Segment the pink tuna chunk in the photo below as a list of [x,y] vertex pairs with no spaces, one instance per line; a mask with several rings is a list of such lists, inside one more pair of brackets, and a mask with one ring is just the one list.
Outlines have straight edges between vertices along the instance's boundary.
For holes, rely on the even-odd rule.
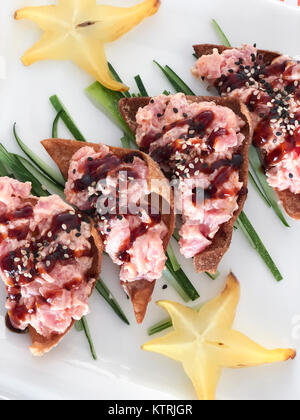
[[[69,327],[73,320],[78,320],[88,313],[88,298],[91,292],[95,279],[91,278],[87,280],[86,276],[92,265],[92,257],[81,256],[82,252],[89,252],[91,248],[90,240],[91,234],[90,225],[84,222],[81,225],[81,237],[75,234],[79,232],[72,229],[69,233],[63,230],[58,232],[56,239],[48,237],[48,242],[39,246],[41,256],[48,256],[55,246],[67,247],[65,252],[74,252],[75,256],[71,261],[57,261],[54,268],[49,272],[45,271],[42,261],[35,264],[36,274],[30,277],[24,266],[27,281],[17,285],[19,290],[15,291],[14,281],[3,268],[0,272],[1,276],[7,287],[9,295],[6,306],[11,317],[11,321],[14,327],[22,330],[30,325],[42,336],[49,337],[53,334],[63,334]],[[9,214],[29,203],[33,206],[32,216],[16,220],[18,224],[27,228],[28,234],[24,240],[18,240],[7,237],[8,229],[15,225],[14,220],[7,225],[0,223],[1,232],[3,239],[0,245],[0,261],[10,253],[27,248],[33,238],[33,232],[40,231],[36,241],[51,229],[53,217],[70,212],[74,213],[73,208],[68,205],[58,196],[43,197],[39,199],[30,195],[31,183],[24,184],[8,178],[0,178],[0,203],[9,203]],[[27,308],[21,320],[14,316],[16,309],[21,306]],[[27,260],[32,262],[33,256],[32,252]],[[4,214],[1,207],[1,216],[8,214],[6,210]],[[18,299],[13,296],[18,292]]]

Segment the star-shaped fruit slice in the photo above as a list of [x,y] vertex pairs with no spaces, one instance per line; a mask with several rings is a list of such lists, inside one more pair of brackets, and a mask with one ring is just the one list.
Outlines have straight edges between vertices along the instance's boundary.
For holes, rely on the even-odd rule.
[[161,0],[145,0],[137,5],[129,8],[98,5],[96,0],[58,0],[58,4],[54,5],[35,7],[29,7],[16,11],[14,19],[28,19],[34,21],[44,32],[40,40],[31,48],[25,54],[21,59],[26,66],[41,60],[71,60],[81,67],[107,88],[120,91],[129,90],[126,86],[114,80],[111,75],[105,53],[104,44],[116,40],[138,24],[145,18],[154,14],[159,8]]
[[260,346],[244,335],[232,329],[240,294],[240,285],[232,273],[228,278],[226,287],[222,294],[202,307],[199,312],[175,302],[163,301],[157,303],[170,314],[173,323],[174,331],[167,335],[149,342],[142,347],[144,350],[161,354],[182,363],[186,373],[193,383],[199,399],[204,400],[215,400],[216,389],[221,375],[222,368],[237,368],[250,367],[270,363],[286,361],[295,358],[296,352],[291,349],[284,349],[268,350]]

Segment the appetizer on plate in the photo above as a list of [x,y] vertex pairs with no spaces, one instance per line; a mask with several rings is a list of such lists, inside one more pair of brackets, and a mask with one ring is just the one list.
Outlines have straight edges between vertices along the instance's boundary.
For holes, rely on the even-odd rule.
[[300,62],[285,55],[268,51],[257,50],[256,46],[245,45],[240,48],[230,48],[222,46],[205,44],[195,46],[195,52],[199,58],[192,70],[196,77],[201,78],[217,88],[222,96],[238,98],[246,105],[251,113],[254,129],[253,144],[259,149],[269,184],[277,193],[287,213],[295,219],[300,219],[300,95]]
[[168,178],[176,182],[177,193],[175,199],[176,210],[182,213],[183,223],[180,232],[180,243],[181,253],[187,258],[193,258],[197,272],[216,272],[220,261],[230,245],[234,223],[242,210],[247,194],[248,168],[248,149],[252,136],[249,112],[245,106],[235,99],[185,96],[181,93],[169,96],[163,95],[153,98],[139,98],[121,99],[119,106],[121,112],[130,129],[136,134],[136,140],[140,149],[148,153],[162,168]]
[[[166,257],[165,252],[174,229],[174,210],[172,193],[167,181],[154,161],[142,152],[106,146],[102,144],[84,143],[76,141],[56,139],[50,139],[42,142],[47,151],[57,164],[67,181],[65,192],[68,201],[93,217],[95,224],[102,237],[105,251],[109,254],[113,262],[120,266],[120,279],[122,285],[132,301],[137,322],[141,323],[144,319],[148,304],[151,299],[156,280],[160,278],[165,267]],[[158,199],[151,201],[156,194]],[[165,204],[167,212],[162,211]],[[158,204],[156,208],[153,201]]]
[[80,319],[89,312],[88,299],[100,274],[102,255],[102,242],[98,233],[91,223],[89,218],[78,213],[58,196],[53,196],[37,198],[31,195],[31,182],[23,183],[3,176],[0,180],[0,269],[1,277],[5,282],[8,294],[6,305],[8,312],[7,322],[14,331],[25,331],[28,327],[32,342],[30,349],[34,355],[41,356],[56,346],[73,325],[75,321]]

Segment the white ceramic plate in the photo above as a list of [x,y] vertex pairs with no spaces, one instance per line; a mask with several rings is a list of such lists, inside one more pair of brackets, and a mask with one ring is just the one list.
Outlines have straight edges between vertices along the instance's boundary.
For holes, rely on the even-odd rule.
[[[95,292],[91,300],[91,312],[88,319],[99,357],[98,363],[92,361],[84,335],[73,330],[53,352],[41,359],[34,359],[27,349],[29,341],[27,336],[17,336],[6,331],[1,320],[0,337],[0,397],[5,398],[131,399],[170,398],[188,399],[196,396],[180,365],[157,355],[142,352],[139,347],[148,339],[146,328],[166,316],[154,303],[158,298],[179,299],[171,289],[162,290],[163,280],[159,281],[143,327],[135,326],[131,307],[118,284],[118,270],[106,259],[103,269],[103,277],[129,316],[131,327],[124,326]],[[134,88],[133,77],[138,73],[142,75],[147,88],[154,95],[170,87],[153,63],[153,59],[172,66],[198,94],[205,94],[204,88],[188,72],[194,61],[192,55],[192,44],[204,42],[219,42],[210,24],[211,18],[216,18],[234,45],[256,42],[260,48],[280,51],[293,55],[300,54],[299,43],[300,11],[268,0],[221,0],[201,1],[163,0],[163,4],[158,14],[145,22],[116,43],[107,46],[108,57],[128,84]],[[47,98],[55,92],[63,100],[86,137],[92,141],[119,145],[120,131],[88,101],[83,89],[93,82],[91,78],[71,63],[42,62],[25,69],[20,61],[21,54],[39,38],[40,32],[30,21],[14,22],[13,17],[15,9],[28,5],[50,4],[50,0],[16,0],[0,4],[0,54],[6,58],[8,76],[0,82],[0,138],[11,151],[17,150],[12,134],[13,121],[17,121],[20,135],[27,144],[50,162],[38,141],[50,136],[54,112]],[[201,301],[211,299],[223,288],[226,275],[231,268],[241,281],[242,293],[235,326],[259,342],[269,347],[288,346],[300,347],[300,296],[299,241],[300,225],[292,221],[290,230],[284,227],[250,187],[246,211],[284,275],[284,281],[277,284],[255,252],[251,249],[241,233],[235,232],[230,251],[226,255],[220,267],[222,275],[214,282],[193,272],[192,264],[182,261],[183,267],[201,293]],[[300,358],[292,362],[244,370],[224,371],[217,395],[219,399],[300,399]],[[133,5],[136,0],[102,0],[113,5]],[[0,315],[4,316],[5,289],[0,287]],[[61,135],[66,134],[61,126]]]

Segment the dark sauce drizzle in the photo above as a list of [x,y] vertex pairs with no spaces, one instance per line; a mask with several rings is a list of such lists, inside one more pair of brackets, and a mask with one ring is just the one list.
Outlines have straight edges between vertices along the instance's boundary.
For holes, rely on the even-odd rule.
[[[74,251],[56,242],[59,233],[63,231],[70,233],[73,229],[80,235],[82,221],[89,223],[88,217],[81,218],[74,212],[70,213],[70,211],[56,215],[53,219],[49,230],[45,235],[41,235],[38,229],[32,234],[32,238],[27,240],[27,245],[19,248],[3,256],[0,260],[0,267],[10,279],[10,285],[7,287],[8,297],[11,301],[16,303],[15,307],[10,312],[10,322],[11,326],[6,322],[10,329],[16,330],[13,326],[26,319],[27,314],[34,314],[36,310],[36,306],[29,308],[19,303],[21,299],[21,287],[34,281],[37,276],[41,276],[44,273],[51,273],[58,262],[64,265],[73,263],[75,258],[83,256],[92,257],[92,253],[91,249],[79,251]],[[0,223],[7,224],[15,220],[23,218],[30,219],[33,214],[33,207],[28,205],[11,214],[3,215],[0,220]],[[10,239],[26,239],[29,232],[29,228],[26,224],[23,230],[25,234],[21,237],[20,233],[22,229],[9,230],[8,235]],[[40,297],[39,295],[38,300],[43,302],[50,303],[51,296]],[[74,285],[67,285],[66,289],[70,290],[75,287],[79,284],[74,279]],[[53,252],[47,254],[43,252],[43,248],[53,248]]]
[[[185,154],[188,158],[177,162],[185,169],[180,169],[176,168],[176,172],[182,178],[186,178],[185,170],[188,167],[191,176],[197,172],[201,172],[207,174],[213,174],[217,169],[223,168],[205,192],[205,198],[224,198],[228,195],[234,195],[239,191],[219,191],[222,185],[228,181],[233,171],[240,169],[243,163],[243,159],[242,155],[238,153],[234,154],[231,160],[225,159],[221,159],[210,165],[200,160],[191,167],[187,166],[190,162],[188,157],[195,146],[186,144],[183,152],[182,143],[176,141],[163,146],[159,146],[151,152],[151,156],[158,164],[162,164],[170,160],[177,150]],[[208,110],[200,113],[193,118],[187,118],[175,122],[164,127],[162,133],[158,134],[148,134],[142,140],[142,149],[147,151],[152,143],[163,136],[167,132],[175,128],[189,126],[188,133],[179,138],[185,141],[195,138],[204,138],[206,134],[206,130],[209,128],[215,117],[212,111]],[[216,131],[213,130],[206,141],[207,151],[202,153],[202,157],[205,158],[215,151],[215,142],[217,138],[228,134],[226,128],[220,128]],[[168,176],[173,175],[171,170],[167,175]],[[197,192],[195,189],[194,198]]]
[[[115,155],[110,154],[101,159],[87,160],[83,177],[74,183],[74,192],[80,192],[85,190],[92,185],[96,186],[98,182],[105,179],[109,175],[113,175],[117,177],[120,171],[127,173],[127,178],[133,180],[138,178],[138,175],[131,166],[136,158],[144,160],[143,155],[137,151],[126,154],[121,159]],[[123,244],[118,256],[119,260],[124,263],[130,261],[130,256],[127,251],[131,248],[136,239],[144,234],[152,227],[161,222],[161,215],[152,213],[150,204],[149,203],[145,209],[148,215],[151,220],[150,223],[145,223],[141,222],[137,228],[131,231],[129,241]],[[122,218],[123,211],[119,206],[119,188],[118,185],[115,192],[117,203],[115,212],[118,218]],[[96,214],[95,204],[99,195],[95,195],[93,201],[90,201],[91,205],[89,212],[96,220],[99,215]],[[111,218],[110,214],[106,214],[105,219],[108,220]],[[103,239],[105,241],[107,235],[104,235],[100,232]],[[138,214],[133,214],[134,216],[138,216]]]
[[[282,142],[274,149],[268,153],[264,150],[262,150],[263,163],[266,170],[280,162],[286,154],[294,150],[300,155],[300,128],[294,128],[295,121],[300,122],[300,115],[291,116],[289,110],[289,101],[293,98],[300,99],[300,84],[296,81],[290,81],[285,79],[293,74],[294,65],[288,67],[292,62],[288,60],[268,65],[264,65],[262,55],[252,57],[253,66],[244,66],[242,57],[236,64],[240,65],[237,73],[232,72],[227,75],[222,75],[215,83],[219,93],[225,95],[237,89],[245,87],[252,87],[258,83],[259,85],[258,91],[252,92],[247,99],[246,104],[251,112],[256,112],[261,118],[254,131],[254,145],[260,149],[266,144],[272,141],[277,144],[276,133],[274,133],[271,125],[273,120],[279,120],[282,128],[286,128],[286,133]],[[278,80],[283,77],[284,88],[277,88]],[[270,82],[266,80],[270,76],[274,77],[274,81]],[[265,107],[271,102],[272,107]],[[278,136],[283,133],[279,129]],[[292,61],[296,65],[300,63]]]

